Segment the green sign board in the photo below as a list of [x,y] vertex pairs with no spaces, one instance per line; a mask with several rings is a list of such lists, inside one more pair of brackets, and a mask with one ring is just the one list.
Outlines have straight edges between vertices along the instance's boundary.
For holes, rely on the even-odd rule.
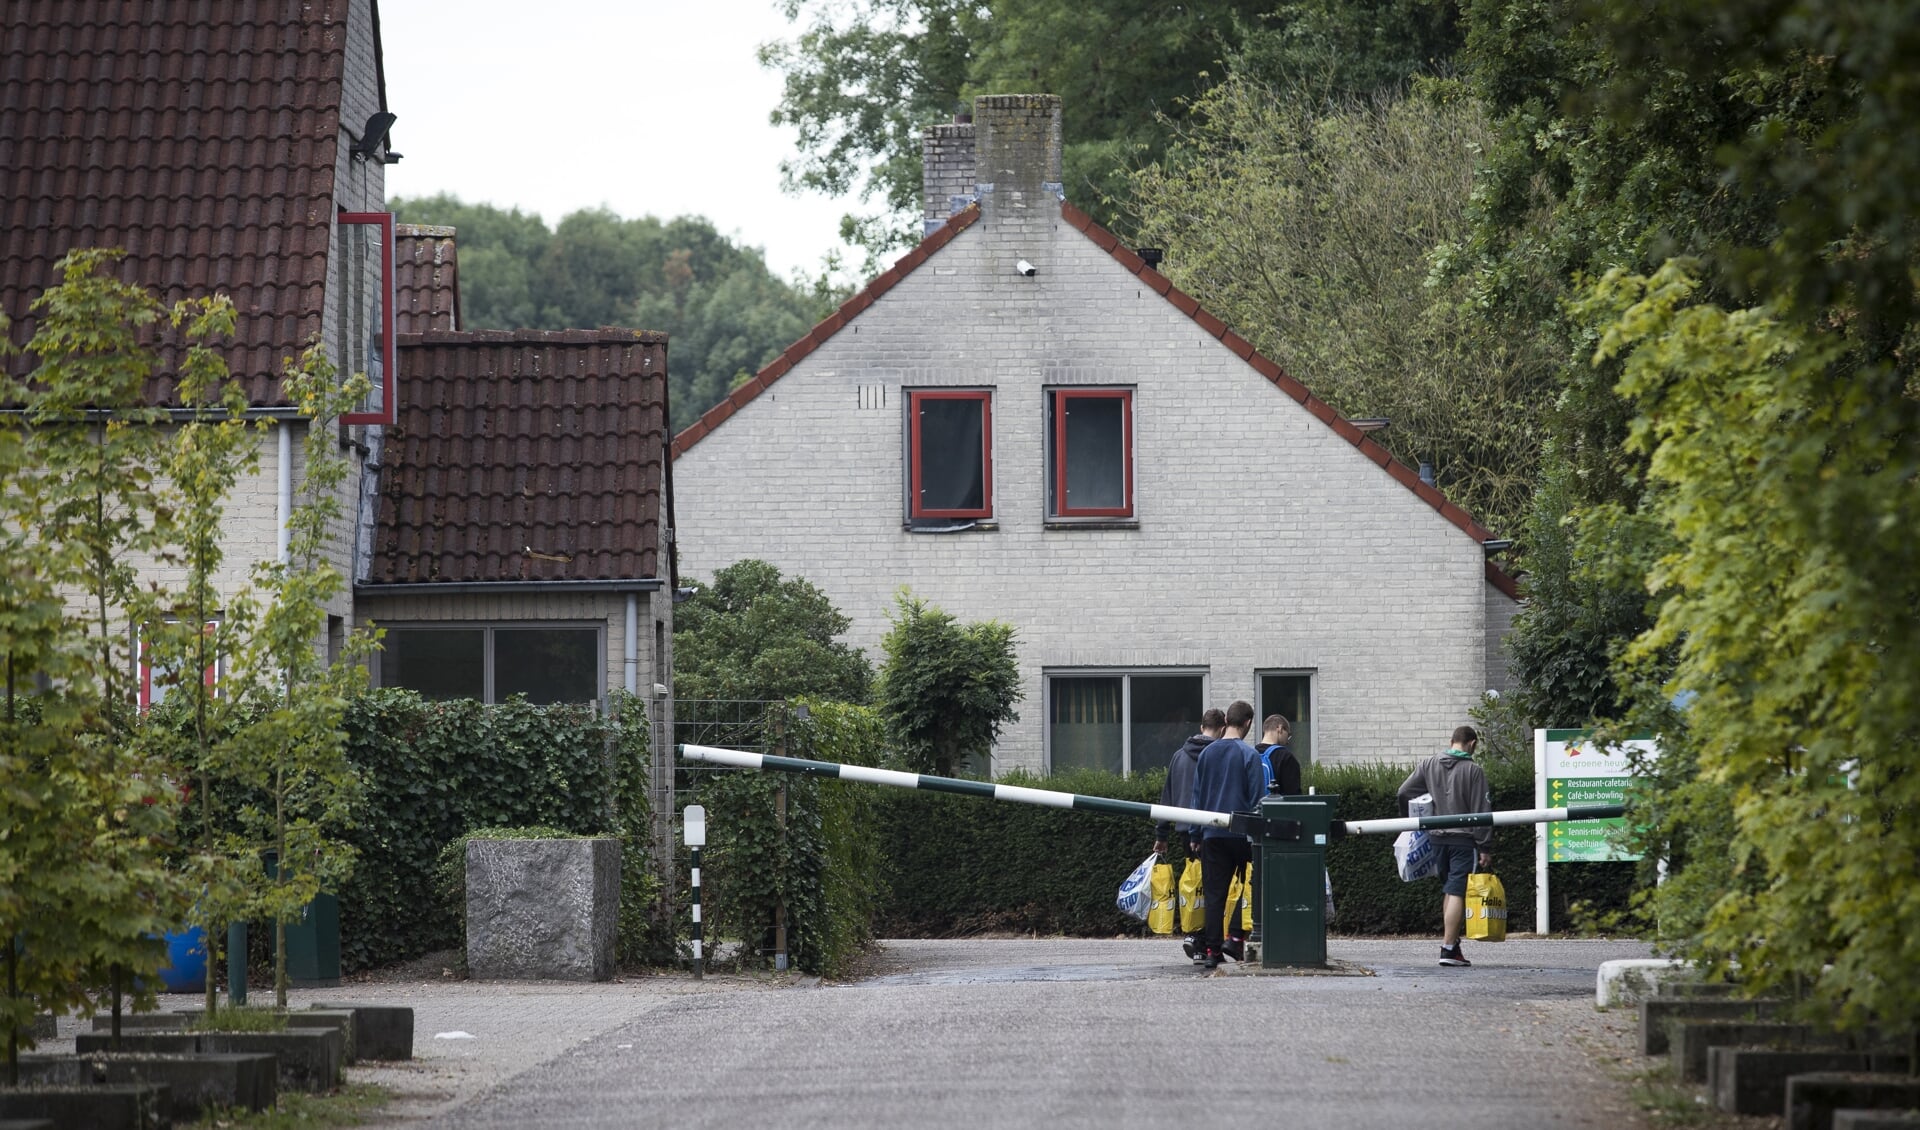
[[[1643,753],[1652,752],[1656,743],[1649,737],[1635,737],[1616,747],[1598,747],[1584,730],[1550,730],[1536,733],[1537,770],[1544,781],[1543,806],[1556,808],[1577,805],[1622,805],[1633,778],[1629,750],[1638,747]],[[1545,826],[1545,854],[1547,862],[1597,862],[1638,860],[1639,855],[1619,847],[1623,818],[1605,820],[1551,823]]]

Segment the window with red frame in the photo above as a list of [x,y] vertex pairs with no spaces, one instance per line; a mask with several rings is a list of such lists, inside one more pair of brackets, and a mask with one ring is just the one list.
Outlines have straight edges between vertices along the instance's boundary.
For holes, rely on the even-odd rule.
[[338,216],[338,252],[337,277],[341,290],[333,356],[342,375],[365,373],[372,385],[366,397],[353,412],[342,414],[342,423],[391,424],[394,419],[395,340],[394,311],[394,214],[345,212]]
[[1049,394],[1048,461],[1048,515],[1059,518],[1130,518],[1134,516],[1132,390],[1107,388],[1052,389]]
[[911,519],[979,519],[992,517],[991,422],[991,392],[987,390],[910,390],[907,394],[909,513]]
[[[138,708],[143,712],[165,700],[184,681],[179,673],[168,665],[149,662],[149,641],[141,639],[139,643],[139,681],[137,691]],[[202,672],[203,685],[210,688],[218,687],[223,662],[218,656]],[[202,629],[208,637],[214,636],[219,624],[219,620],[208,620]]]

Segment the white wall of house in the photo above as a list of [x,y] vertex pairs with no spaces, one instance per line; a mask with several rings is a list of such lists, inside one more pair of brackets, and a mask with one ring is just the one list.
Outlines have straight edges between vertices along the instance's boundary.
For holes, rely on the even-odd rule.
[[[1045,769],[1043,674],[1060,668],[1193,667],[1208,672],[1208,705],[1255,697],[1257,670],[1313,672],[1315,761],[1404,761],[1437,751],[1498,674],[1496,638],[1510,613],[1489,596],[1481,547],[1063,220],[1053,200],[1029,200],[1020,215],[987,213],[690,450],[674,465],[682,575],[698,581],[739,558],[761,557],[820,586],[853,621],[849,638],[876,658],[896,590],[903,586],[965,620],[995,618],[1015,624],[1024,701],[996,751],[996,769]],[[1134,387],[1137,529],[1048,528],[1045,515],[1044,389],[1068,384]],[[946,386],[992,388],[994,527],[940,534],[903,531],[904,389]],[[1019,258],[1035,264],[1033,278],[1015,272]]]

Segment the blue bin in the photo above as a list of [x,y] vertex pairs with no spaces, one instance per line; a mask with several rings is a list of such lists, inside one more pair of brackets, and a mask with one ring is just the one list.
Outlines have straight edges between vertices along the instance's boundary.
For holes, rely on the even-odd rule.
[[208,957],[203,928],[193,927],[185,931],[166,935],[169,965],[160,971],[160,978],[167,992],[199,992],[204,990]]

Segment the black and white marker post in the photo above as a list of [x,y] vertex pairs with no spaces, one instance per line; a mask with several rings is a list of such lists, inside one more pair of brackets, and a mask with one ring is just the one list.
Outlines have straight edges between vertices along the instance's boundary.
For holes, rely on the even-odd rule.
[[691,902],[693,968],[696,979],[704,979],[703,932],[701,892],[701,850],[706,840],[706,815],[703,805],[688,805],[683,811],[684,841],[691,854],[690,898]]

